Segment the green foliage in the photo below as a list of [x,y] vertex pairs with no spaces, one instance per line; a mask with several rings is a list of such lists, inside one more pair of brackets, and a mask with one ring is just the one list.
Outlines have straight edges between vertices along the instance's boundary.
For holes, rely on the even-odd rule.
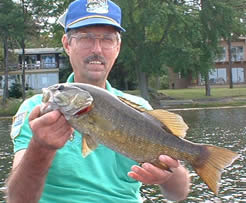
[[67,63],[66,68],[64,68],[60,69],[59,74],[59,82],[62,82],[60,83],[65,82],[66,82],[68,77],[72,72],[72,69],[70,64],[68,64]]
[[[122,49],[114,69],[115,73],[110,74],[110,79],[121,88],[137,87],[138,83],[143,82],[140,77],[136,79],[142,72],[146,73],[149,79],[153,75],[163,75],[162,66],[170,67],[176,72],[182,72],[182,75],[187,75],[191,73],[194,75],[201,73],[205,76],[213,66],[214,59],[219,51],[218,46],[221,38],[236,37],[245,34],[245,0],[204,0],[200,1],[196,0],[182,1],[154,0],[156,1],[142,0],[113,0],[122,7],[123,15],[123,27],[128,31],[122,34]],[[5,0],[0,7],[0,38],[4,32],[13,33],[13,38],[17,39],[21,36],[26,36],[25,41],[28,47],[61,47],[61,38],[64,32],[63,28],[57,23],[58,18],[66,9],[68,5],[72,0],[23,0],[24,4],[24,16],[21,4],[16,4],[9,0]],[[67,74],[72,70],[68,69],[61,72],[61,81],[64,81]],[[41,31],[38,40],[34,37],[35,31]],[[48,19],[52,17],[52,24]]]
[[17,83],[13,83],[11,87],[10,88],[9,92],[9,96],[14,98],[18,98],[22,97],[22,88],[21,84]]
[[[244,34],[243,28],[245,28],[245,21],[241,20],[245,18],[245,11],[244,0],[221,0],[217,1],[211,0],[196,1],[198,0],[182,1],[163,1],[159,0],[153,1],[141,0],[120,0],[116,1],[122,8],[123,14],[123,26],[128,31],[123,34],[123,41],[122,52],[119,60],[123,66],[130,70],[130,74],[134,75],[138,70],[143,71],[150,75],[160,74],[162,65],[170,67],[176,72],[182,72],[183,75],[203,73],[201,75],[206,75],[213,67],[215,57],[219,50],[219,43],[223,36],[230,36],[233,30],[237,30],[237,36]],[[239,8],[240,12],[235,8]],[[136,71],[132,71],[133,67]]]
[[160,89],[168,89],[169,87],[169,83],[168,76],[166,75],[162,75],[160,78]]
[[0,70],[2,68],[4,68],[2,66],[4,58],[3,54],[4,56],[3,52],[3,49],[1,47],[2,47],[0,42]]
[[[2,105],[0,102],[0,116],[14,116],[19,108],[22,102],[22,100],[16,99],[8,99],[5,105]],[[0,98],[1,100],[1,96]]]
[[149,87],[150,87],[157,90],[160,89],[167,89],[169,88],[169,84],[168,77],[167,75],[156,76],[152,75],[149,79]]
[[[128,32],[123,34],[123,42],[122,51],[119,59],[123,66],[131,70],[131,74],[134,74],[140,70],[149,74],[160,74],[162,65],[174,68],[175,71],[179,71],[188,72],[193,69],[197,68],[197,62],[199,58],[197,55],[199,52],[198,48],[193,46],[198,41],[199,25],[197,22],[198,16],[194,14],[197,10],[192,13],[189,12],[190,6],[188,6],[183,3],[178,3],[175,1],[149,1],[146,0],[142,1],[136,0],[132,1],[118,1],[122,8],[123,12],[123,26]],[[133,68],[137,71],[132,71]]]
[[42,46],[49,47],[61,47],[61,40],[63,33],[64,35],[64,30],[60,24],[58,22],[59,17],[64,13],[68,6],[70,2],[74,1],[72,0],[42,0],[44,1],[36,0],[28,0],[32,2],[32,3],[28,5],[31,5],[32,9],[32,14],[40,25],[42,25],[42,32],[40,33],[40,37]]
[[33,90],[29,89],[26,94],[27,98],[31,97],[35,95],[35,92]]

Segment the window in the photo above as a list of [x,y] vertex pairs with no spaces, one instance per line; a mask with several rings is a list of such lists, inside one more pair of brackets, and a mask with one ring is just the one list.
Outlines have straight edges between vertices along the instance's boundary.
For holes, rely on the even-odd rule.
[[232,68],[232,82],[235,83],[240,83],[244,82],[244,69],[240,67],[236,68]]
[[42,62],[43,69],[44,68],[54,68],[56,67],[55,56],[56,55],[43,55],[41,56]]
[[226,68],[218,68],[220,69],[215,69],[210,72],[209,74],[209,78],[210,84],[225,84],[227,80],[226,77]]
[[236,47],[232,47],[231,50],[232,57],[232,61],[243,61],[244,57],[243,55],[244,53],[243,47],[241,46],[234,46]]

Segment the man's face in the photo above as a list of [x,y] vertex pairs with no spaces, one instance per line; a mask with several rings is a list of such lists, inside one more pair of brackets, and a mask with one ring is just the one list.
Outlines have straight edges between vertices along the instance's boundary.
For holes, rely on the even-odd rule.
[[[79,28],[76,32],[72,33],[71,37],[69,38],[65,34],[62,40],[64,48],[69,56],[70,60],[75,76],[75,82],[80,82],[87,83],[103,87],[105,87],[105,82],[119,53],[120,49],[120,44],[119,35],[113,27],[109,26],[93,26],[91,27]],[[115,43],[111,47],[112,40],[117,39],[116,45]]]

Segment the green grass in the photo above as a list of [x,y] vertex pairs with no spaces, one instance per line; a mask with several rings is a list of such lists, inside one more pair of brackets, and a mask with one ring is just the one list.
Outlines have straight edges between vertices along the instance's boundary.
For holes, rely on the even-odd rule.
[[[205,93],[205,87],[201,87],[203,88],[197,88],[177,89],[172,89],[158,90],[158,92],[165,94],[165,95],[175,99],[192,99],[190,100],[199,99],[219,98],[234,97],[246,97],[246,87],[238,87],[230,89],[231,88],[216,88],[212,87],[211,90],[211,96],[206,96]],[[139,90],[134,90],[130,91],[126,91],[127,93],[135,95],[140,95]]]
[[[211,87],[211,96],[205,96],[205,87],[201,87],[203,88],[198,88],[176,89],[172,89],[160,90],[157,92],[161,93],[165,94],[164,95],[176,100],[192,100],[195,102],[190,104],[173,105],[169,108],[203,108],[212,107],[233,106],[245,106],[246,104],[246,87],[235,87],[231,89],[230,88],[218,87]],[[136,95],[140,95],[139,91],[137,90],[133,90],[135,91],[127,91],[127,93]],[[156,103],[151,100],[150,99],[151,106],[155,106]]]
[[162,90],[158,91],[166,95],[175,99],[193,99],[191,100],[200,99],[218,98],[235,97],[246,97],[246,89],[245,87],[237,88],[231,88],[233,89],[227,88],[211,88],[211,96],[205,96],[205,89],[204,87],[203,88],[199,88],[179,89],[174,89]]
[[[8,99],[6,104],[4,106],[1,102],[0,105],[0,116],[12,116],[16,114],[14,113],[16,113],[18,109],[21,104],[22,100],[20,99]],[[1,101],[2,103],[2,97],[0,97]]]
[[[182,107],[203,107],[226,106],[230,105],[231,106],[235,106],[246,105],[246,87],[235,87],[231,89],[229,88],[216,88],[212,87],[211,90],[211,96],[205,96],[205,88],[203,87],[204,88],[200,88],[178,89],[174,89],[160,90],[158,91],[170,97],[175,99],[188,100],[200,100],[219,99],[223,98],[232,97],[243,98],[243,100],[236,100],[228,102],[217,102],[209,103],[211,102],[205,103],[196,103],[192,104],[182,105]],[[17,111],[22,101],[21,99],[9,99],[8,98],[7,103],[4,107],[1,103],[2,99],[2,97],[0,97],[0,116],[14,116]],[[139,91],[137,90],[133,90],[135,91],[127,91],[127,93],[135,95],[140,95]],[[32,95],[31,93],[28,97]]]

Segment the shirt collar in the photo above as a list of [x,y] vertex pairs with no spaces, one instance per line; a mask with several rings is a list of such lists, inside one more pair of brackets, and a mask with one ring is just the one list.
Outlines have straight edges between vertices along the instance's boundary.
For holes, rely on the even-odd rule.
[[[109,92],[113,93],[114,92],[112,87],[110,83],[107,81],[106,82],[106,88]],[[68,78],[67,81],[67,83],[73,83],[74,81],[74,73],[71,73]]]

